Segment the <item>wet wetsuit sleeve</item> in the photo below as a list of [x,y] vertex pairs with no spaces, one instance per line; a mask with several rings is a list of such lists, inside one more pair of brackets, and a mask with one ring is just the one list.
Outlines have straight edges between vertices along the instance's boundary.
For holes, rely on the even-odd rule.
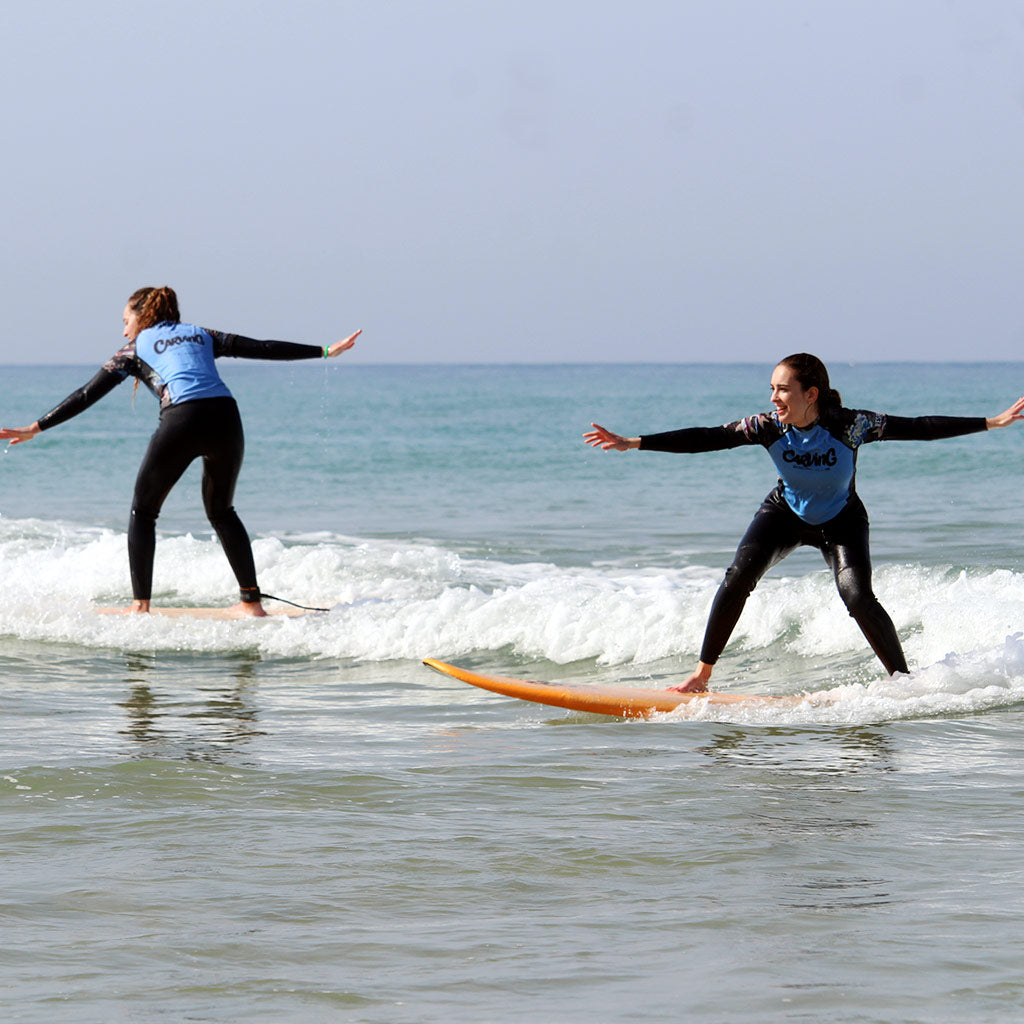
[[908,417],[886,416],[879,440],[934,440],[959,436],[987,430],[987,420],[983,417],[960,417],[938,416]]
[[758,434],[759,420],[759,416],[715,427],[688,428],[640,436],[640,449],[678,453],[698,453],[731,449],[743,445],[764,443]]
[[71,419],[101,399],[125,379],[125,374],[105,365],[95,375],[90,381],[74,392],[38,420],[40,430],[45,430]]
[[214,340],[214,351],[215,357],[225,356],[229,357],[271,360],[293,360],[323,358],[324,350],[320,346],[273,340],[257,340],[237,335],[206,329]]

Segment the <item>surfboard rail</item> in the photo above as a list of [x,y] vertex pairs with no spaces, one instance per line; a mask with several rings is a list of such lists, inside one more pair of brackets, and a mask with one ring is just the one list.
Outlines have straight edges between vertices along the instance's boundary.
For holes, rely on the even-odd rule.
[[716,692],[682,693],[665,689],[640,688],[621,685],[567,684],[484,675],[432,658],[423,658],[423,664],[445,675],[485,690],[510,697],[567,709],[628,718],[646,718],[656,713],[672,711],[684,704],[703,702],[713,706],[728,706],[784,702],[795,705],[806,699],[801,695],[775,695],[729,694]]

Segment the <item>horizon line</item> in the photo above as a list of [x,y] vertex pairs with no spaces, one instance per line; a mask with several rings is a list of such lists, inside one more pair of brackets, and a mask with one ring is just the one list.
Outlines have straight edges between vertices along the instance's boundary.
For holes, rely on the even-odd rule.
[[[387,362],[350,361],[337,364],[340,366],[377,368],[396,367],[540,367],[655,366],[768,366],[769,360],[744,359],[740,360],[604,360],[582,361],[577,360],[537,361],[420,360]],[[903,358],[899,359],[866,359],[860,360],[826,359],[826,365],[858,366],[896,365],[1023,365],[1024,359],[916,359]],[[31,368],[54,367],[93,367],[99,365],[95,362],[61,361],[34,362],[0,361],[0,368],[15,367]],[[242,359],[230,365],[263,365],[274,360]],[[289,360],[295,365],[323,365],[320,360]]]

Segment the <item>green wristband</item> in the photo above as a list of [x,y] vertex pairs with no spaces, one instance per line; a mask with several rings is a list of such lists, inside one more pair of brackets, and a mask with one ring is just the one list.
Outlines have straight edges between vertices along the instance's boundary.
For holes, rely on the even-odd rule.
[[326,360],[329,356],[329,346],[325,345],[323,349],[323,356]]

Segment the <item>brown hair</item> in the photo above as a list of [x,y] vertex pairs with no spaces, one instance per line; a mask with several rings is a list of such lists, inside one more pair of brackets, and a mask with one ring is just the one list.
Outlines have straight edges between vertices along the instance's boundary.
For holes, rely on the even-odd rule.
[[831,387],[828,372],[823,362],[817,357],[808,353],[797,353],[781,359],[778,365],[785,365],[793,372],[804,391],[812,387],[818,388],[818,413],[838,410],[842,404],[841,394]]
[[140,330],[165,322],[178,323],[180,319],[177,297],[173,289],[167,286],[157,287],[144,287],[137,289],[129,298],[127,305],[138,316],[138,326]]

